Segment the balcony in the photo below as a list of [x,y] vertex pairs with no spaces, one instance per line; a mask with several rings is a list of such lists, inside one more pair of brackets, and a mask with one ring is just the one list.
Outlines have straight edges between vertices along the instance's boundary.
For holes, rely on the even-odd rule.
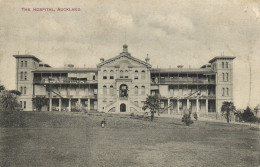
[[152,84],[174,84],[185,85],[192,84],[190,85],[195,84],[193,85],[200,84],[214,84],[216,83],[215,80],[211,80],[209,81],[205,79],[200,79],[196,80],[198,79],[188,80],[179,79],[171,78],[161,78],[157,83],[156,80],[152,80],[151,83]]
[[40,79],[42,78],[37,78],[35,77],[33,81],[34,84],[97,84],[97,80],[88,80],[90,81],[84,80],[79,80],[67,78],[44,78]]

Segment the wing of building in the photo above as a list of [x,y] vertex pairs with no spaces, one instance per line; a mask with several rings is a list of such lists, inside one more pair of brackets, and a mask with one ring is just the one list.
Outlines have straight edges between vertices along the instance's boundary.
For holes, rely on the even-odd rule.
[[220,56],[212,59],[205,65],[199,68],[184,68],[181,65],[176,68],[152,68],[148,57],[143,61],[132,56],[128,51],[128,46],[123,44],[123,52],[118,55],[107,60],[101,58],[97,68],[75,68],[70,64],[62,68],[52,68],[50,65],[42,63],[38,58],[32,55],[13,55],[16,59],[16,84],[17,88],[22,94],[19,100],[24,111],[34,111],[36,106],[32,103],[32,99],[38,96],[44,96],[49,99],[48,105],[43,106],[42,110],[51,111],[76,111],[79,104],[85,111],[114,112],[128,112],[141,111],[147,95],[154,94],[160,94],[161,100],[161,112],[168,114],[181,113],[188,108],[200,114],[205,114],[219,112],[223,101],[233,101],[233,59],[236,57]]

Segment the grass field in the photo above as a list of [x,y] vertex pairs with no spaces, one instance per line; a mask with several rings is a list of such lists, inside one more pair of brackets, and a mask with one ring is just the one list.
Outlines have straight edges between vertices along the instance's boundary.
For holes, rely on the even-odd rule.
[[[23,128],[0,128],[0,156],[1,166],[88,166],[182,166],[188,167],[191,166],[197,167],[204,166],[243,166],[247,167],[252,166],[259,166],[259,139],[260,131],[249,126],[220,123],[198,121],[188,127],[184,125],[179,119],[165,118],[161,118],[157,119],[153,122],[135,119],[131,119],[128,115],[115,115],[95,114],[82,116],[80,115],[67,115],[48,113],[24,113],[25,125]],[[107,123],[105,128],[100,128],[100,122],[105,116]]]

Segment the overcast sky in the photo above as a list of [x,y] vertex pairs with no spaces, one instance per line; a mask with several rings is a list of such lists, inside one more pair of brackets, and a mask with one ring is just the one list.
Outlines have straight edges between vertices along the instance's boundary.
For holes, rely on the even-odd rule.
[[[187,0],[172,1],[150,0],[92,0],[94,1],[84,0],[73,3],[69,0],[61,2],[48,1],[34,2],[30,0],[0,0],[0,81],[9,89],[15,89],[15,60],[11,55],[18,54],[31,54],[36,56],[44,62],[54,67],[63,67],[67,62],[79,67],[95,67],[101,57],[107,59],[117,55],[122,51],[122,46],[125,42],[125,31],[126,33],[126,41],[132,56],[144,60],[148,53],[153,67],[175,67],[181,63],[185,67],[198,67],[207,63],[210,59],[223,53],[227,56],[233,56],[237,57],[234,61],[234,103],[239,108],[244,107],[249,104],[254,107],[260,102],[260,17],[260,2],[252,0],[205,0],[201,1]],[[80,8],[80,12],[25,12],[20,8],[48,8]],[[250,67],[252,72],[252,79],[250,84],[249,75]],[[251,86],[251,97],[249,92]]]

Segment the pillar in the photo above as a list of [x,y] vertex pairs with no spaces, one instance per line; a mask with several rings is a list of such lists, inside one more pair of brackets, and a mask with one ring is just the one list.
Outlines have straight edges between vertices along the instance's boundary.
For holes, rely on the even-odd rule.
[[49,101],[49,111],[52,111],[52,98],[50,98]]
[[177,111],[179,114],[179,99],[177,99]]
[[170,115],[170,99],[168,99],[168,115]]
[[71,100],[70,98],[68,102],[69,104],[68,103],[69,111],[70,113],[71,111]]
[[206,114],[208,114],[208,99],[206,99]]
[[199,99],[197,97],[196,102],[196,111],[198,114],[199,110]]
[[90,97],[88,100],[88,111],[90,111]]
[[62,101],[60,97],[59,100],[59,112],[61,112]]
[[189,103],[189,99],[187,99],[187,106],[188,112],[190,107]]
[[[81,105],[81,99],[79,97],[78,101],[80,107]],[[82,111],[81,108],[80,111]]]

